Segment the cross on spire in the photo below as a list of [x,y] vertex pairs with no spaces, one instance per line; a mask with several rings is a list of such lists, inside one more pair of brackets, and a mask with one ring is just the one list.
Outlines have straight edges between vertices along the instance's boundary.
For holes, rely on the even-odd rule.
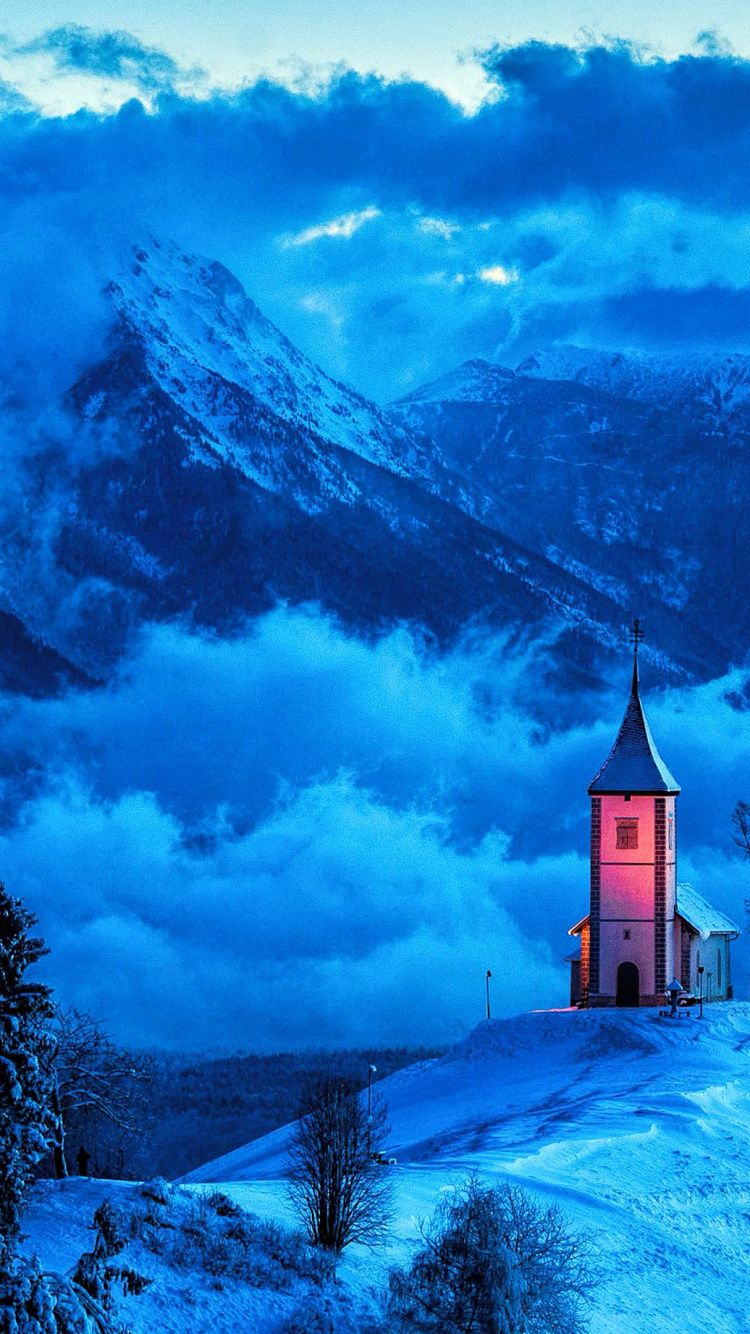
[[633,676],[632,690],[634,695],[638,695],[639,682],[638,677],[638,650],[645,636],[640,624],[640,620],[637,616],[634,620],[630,633],[630,637],[634,655]]

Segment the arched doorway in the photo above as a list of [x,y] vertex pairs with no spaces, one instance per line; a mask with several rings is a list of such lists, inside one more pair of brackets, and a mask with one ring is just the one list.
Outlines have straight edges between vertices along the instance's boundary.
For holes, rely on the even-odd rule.
[[638,966],[631,962],[624,962],[619,965],[617,975],[617,986],[616,1003],[618,1007],[638,1007],[640,1003],[640,983]]

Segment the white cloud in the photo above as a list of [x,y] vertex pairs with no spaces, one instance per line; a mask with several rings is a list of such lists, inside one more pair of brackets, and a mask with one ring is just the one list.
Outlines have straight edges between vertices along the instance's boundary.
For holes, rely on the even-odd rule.
[[324,223],[312,226],[292,235],[285,236],[281,240],[282,248],[289,248],[307,245],[325,237],[349,239],[367,223],[380,216],[381,212],[378,208],[371,206],[364,209],[341,215]]
[[462,230],[459,224],[451,222],[441,218],[428,216],[420,218],[419,225],[419,230],[428,235],[433,235],[441,237],[445,239],[451,239]]
[[494,264],[486,267],[479,270],[477,275],[483,282],[495,285],[504,286],[509,286],[519,281],[519,272],[514,268],[509,268],[498,264]]

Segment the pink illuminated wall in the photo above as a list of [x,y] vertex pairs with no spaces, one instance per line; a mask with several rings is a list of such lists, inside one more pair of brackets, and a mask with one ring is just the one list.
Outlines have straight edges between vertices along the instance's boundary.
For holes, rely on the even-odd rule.
[[[673,977],[675,969],[674,951],[675,869],[675,797],[633,794],[628,801],[624,795],[602,795],[599,863],[601,887],[600,907],[599,996],[612,998],[616,995],[618,966],[625,961],[636,964],[640,975],[641,1003],[659,1003],[663,997],[663,988]],[[622,830],[618,847],[618,822]]]

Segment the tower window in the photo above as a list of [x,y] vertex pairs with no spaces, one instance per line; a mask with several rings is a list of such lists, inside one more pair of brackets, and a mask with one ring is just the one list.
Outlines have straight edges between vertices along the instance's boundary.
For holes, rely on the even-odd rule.
[[638,848],[638,824],[637,819],[617,819],[616,824],[616,849],[630,850]]
[[631,940],[631,930],[628,928],[623,928],[623,940]]
[[674,818],[671,814],[668,819],[668,846],[671,851],[674,847]]

